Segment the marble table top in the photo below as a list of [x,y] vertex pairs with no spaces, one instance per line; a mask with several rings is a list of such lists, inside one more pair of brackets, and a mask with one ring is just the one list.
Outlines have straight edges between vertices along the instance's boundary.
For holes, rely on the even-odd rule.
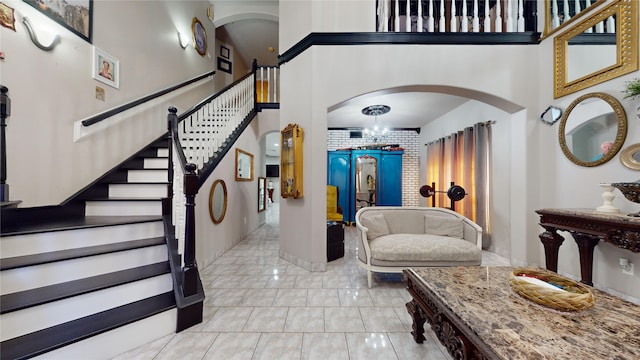
[[640,306],[592,288],[595,298],[595,305],[591,308],[575,312],[561,312],[539,305],[520,296],[511,289],[507,278],[514,267],[433,267],[411,269],[419,278],[416,285],[426,287],[448,306],[450,310],[488,346],[501,358],[513,360],[518,359],[569,359],[574,360],[595,359],[640,360]]

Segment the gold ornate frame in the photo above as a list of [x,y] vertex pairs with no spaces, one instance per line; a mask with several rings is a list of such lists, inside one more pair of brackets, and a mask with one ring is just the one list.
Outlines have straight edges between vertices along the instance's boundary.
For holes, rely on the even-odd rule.
[[[545,25],[543,35],[540,39],[540,41],[559,31],[569,26],[574,23],[590,11],[599,5],[605,2],[607,0],[595,0],[591,5],[584,9],[573,17],[565,22],[564,22],[557,27],[552,29],[551,26],[551,0],[545,0],[545,4],[544,8],[546,13],[545,14]],[[556,1],[561,1],[559,0],[553,0]]]
[[[564,113],[561,119],[558,131],[559,143],[563,153],[573,163],[580,166],[591,167],[603,164],[612,159],[620,150],[626,138],[627,132],[627,119],[624,109],[617,99],[608,94],[599,92],[582,95],[571,103]],[[584,161],[577,158],[568,147],[566,142],[565,131],[567,121],[573,109],[584,100],[594,97],[604,100],[611,106],[616,116],[618,128],[612,149],[601,158],[593,161]]]
[[[214,224],[218,224],[222,222],[226,214],[227,204],[227,191],[226,184],[223,179],[218,179],[213,182],[210,192],[209,201],[209,211],[211,219]],[[218,218],[214,214],[214,194],[218,184],[220,184],[222,190],[223,198],[222,212]]]
[[[594,15],[581,21],[564,33],[554,38],[554,72],[555,76],[554,89],[554,98],[558,98],[620,76],[638,70],[638,0],[620,0],[610,4]],[[570,39],[582,33],[587,29],[611,16],[615,16],[617,20],[616,43],[617,63],[613,65],[569,82],[567,80],[567,53],[568,43]]]
[[623,165],[630,169],[635,170],[640,170],[640,161],[636,160],[634,157],[635,154],[640,153],[640,143],[634,144],[629,146],[622,151],[620,156],[620,160]]
[[207,40],[206,31],[203,25],[197,17],[194,17],[192,21],[192,27],[191,25],[192,33],[192,42],[195,49],[198,53],[202,56],[206,55],[207,45]]
[[[254,156],[250,153],[240,149],[236,148],[236,155],[235,178],[236,181],[254,181]],[[243,175],[241,167],[245,162],[249,162],[249,176]]]

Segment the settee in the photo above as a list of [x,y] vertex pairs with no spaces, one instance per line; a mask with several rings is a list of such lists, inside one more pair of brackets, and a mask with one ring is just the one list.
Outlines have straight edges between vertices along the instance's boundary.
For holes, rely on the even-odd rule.
[[401,273],[404,269],[412,267],[443,266],[472,266],[481,264],[482,256],[482,228],[467,218],[449,209],[430,207],[375,206],[362,208],[356,213],[355,220],[359,235],[358,264],[367,271],[368,286],[372,287],[373,273]]

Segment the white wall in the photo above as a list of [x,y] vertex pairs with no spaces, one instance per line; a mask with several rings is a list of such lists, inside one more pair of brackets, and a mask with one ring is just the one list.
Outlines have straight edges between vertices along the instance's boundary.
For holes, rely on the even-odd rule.
[[[167,107],[176,106],[180,113],[214,91],[213,81],[205,81],[174,98],[163,98],[153,107],[136,114],[124,114],[125,120],[98,133],[74,142],[74,123],[78,121],[213,70],[213,63],[208,56],[201,57],[191,46],[183,50],[178,43],[177,30],[190,35],[192,18],[198,17],[207,31],[209,53],[214,45],[214,30],[206,15],[208,1],[93,1],[93,44],[86,42],[22,1],[9,0],[4,2],[16,11],[16,32],[0,26],[1,45],[6,58],[0,62],[0,83],[8,87],[12,105],[12,113],[7,125],[7,174],[11,200],[22,200],[25,207],[60,203],[166,131]],[[120,63],[120,86],[117,90],[92,78],[92,65],[93,45],[116,58]],[[61,39],[60,44],[51,52],[42,51],[31,42],[22,20],[24,16],[28,16],[35,28],[47,27],[59,32]],[[104,102],[95,98],[96,85],[104,88],[106,98]]]
[[[638,76],[636,72],[558,99],[553,99],[553,46],[551,36],[539,45],[477,46],[414,45],[410,46],[376,45],[342,47],[336,46],[315,46],[281,67],[282,83],[281,126],[295,120],[305,131],[304,199],[283,202],[280,213],[287,218],[281,228],[281,249],[307,263],[322,267],[325,238],[322,212],[326,200],[322,185],[326,176],[326,167],[313,167],[309,165],[325,161],[326,145],[316,140],[326,138],[326,110],[333,104],[371,91],[412,84],[452,86],[461,92],[478,91],[476,100],[493,104],[509,113],[510,120],[502,119],[494,129],[503,136],[493,143],[509,151],[495,159],[494,168],[505,169],[506,173],[499,173],[505,191],[494,201],[502,206],[494,210],[494,219],[510,227],[496,229],[496,252],[509,252],[514,265],[544,266],[544,253],[538,236],[541,230],[535,210],[542,208],[593,208],[601,204],[599,182],[636,181],[639,173],[621,166],[618,157],[597,168],[582,168],[568,161],[561,152],[557,139],[557,124],[553,127],[542,124],[538,116],[551,104],[565,109],[572,100],[587,92],[606,91],[620,99],[625,81]],[[372,31],[365,16],[351,17],[348,21],[342,17],[322,16],[341,13],[342,8],[348,12],[360,6],[373,14],[373,2],[359,1],[285,1],[280,3],[280,45],[284,51],[312,31]],[[622,276],[617,265],[617,256],[622,253],[633,262],[640,263],[639,255],[601,243],[595,250],[594,284],[598,287],[640,298],[640,276]],[[570,239],[561,247],[559,272],[575,279],[580,275],[576,244]],[[639,141],[640,131],[637,121],[630,121],[626,146]],[[618,196],[613,204],[626,211],[636,211],[638,206]],[[635,107],[628,101],[622,101],[631,119],[636,115]]]

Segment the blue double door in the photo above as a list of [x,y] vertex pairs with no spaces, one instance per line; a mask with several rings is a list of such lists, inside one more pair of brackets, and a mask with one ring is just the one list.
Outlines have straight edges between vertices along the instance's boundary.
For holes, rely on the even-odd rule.
[[[337,186],[339,190],[338,204],[342,208],[345,221],[354,222],[356,210],[363,206],[402,206],[402,159],[403,151],[369,150],[336,150],[328,152],[327,175],[327,184]],[[367,165],[366,171],[363,163]],[[372,168],[370,164],[376,164]]]

